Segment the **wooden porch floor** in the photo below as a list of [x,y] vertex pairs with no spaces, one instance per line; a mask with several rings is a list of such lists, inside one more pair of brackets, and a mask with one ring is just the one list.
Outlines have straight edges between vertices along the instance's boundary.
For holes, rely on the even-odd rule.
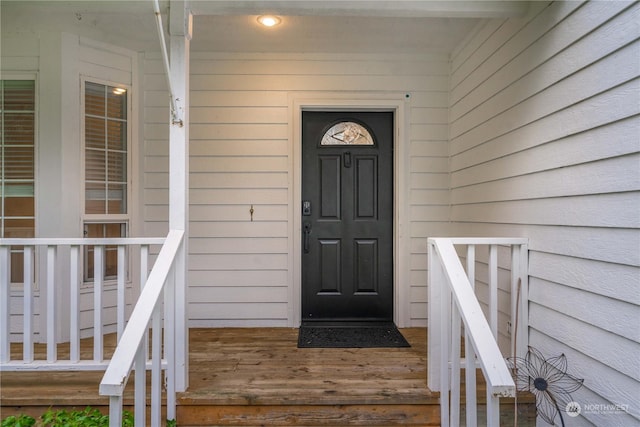
[[[286,426],[347,425],[375,426],[386,425],[409,425],[420,426],[439,425],[439,396],[426,387],[426,328],[409,328],[400,330],[410,344],[411,348],[375,349],[297,349],[297,328],[221,328],[219,329],[190,329],[190,386],[188,392],[178,394],[177,420],[179,426],[253,425]],[[39,415],[50,407],[71,407],[82,408],[88,405],[106,410],[109,400],[97,394],[102,372],[41,372],[37,373],[2,373],[0,377],[0,417],[21,413]],[[531,425],[522,422],[531,419],[529,406],[521,416],[519,425]],[[114,339],[108,336],[105,341],[105,353],[109,355]],[[132,403],[133,386],[129,386],[125,398],[125,405]],[[83,343],[83,351],[91,351],[91,339]],[[60,345],[59,355],[65,354],[65,345]],[[505,422],[514,415],[504,414]],[[19,345],[11,349],[20,354]]]

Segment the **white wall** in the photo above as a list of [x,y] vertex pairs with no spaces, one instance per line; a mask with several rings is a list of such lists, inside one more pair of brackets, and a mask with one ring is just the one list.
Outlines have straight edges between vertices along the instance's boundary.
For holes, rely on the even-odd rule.
[[[640,4],[627,2],[536,2],[526,18],[490,21],[454,53],[451,69],[450,131],[451,179],[451,216],[456,234],[478,236],[522,236],[530,238],[530,343],[549,357],[566,354],[570,373],[584,380],[584,386],[572,396],[584,408],[580,418],[564,417],[567,425],[627,426],[640,424],[640,253]],[[618,412],[592,405],[625,405],[629,413]]]
[[[447,116],[448,59],[444,54],[420,58],[397,55],[221,54],[194,52],[191,60],[190,263],[189,317],[193,326],[293,326],[293,273],[292,257],[293,217],[300,212],[293,204],[293,143],[290,138],[293,121],[289,110],[292,97],[302,93],[320,97],[327,93],[351,92],[383,97],[395,94],[406,99],[407,113],[406,146],[411,158],[398,173],[407,173],[410,226],[410,258],[406,263],[408,283],[401,283],[410,297],[401,309],[407,324],[426,325],[426,236],[445,233],[448,201]],[[145,127],[144,194],[146,234],[161,235],[167,231],[168,169],[167,146],[167,101],[160,59],[149,54],[144,66],[144,113]],[[250,222],[250,205],[254,206],[254,221]]]

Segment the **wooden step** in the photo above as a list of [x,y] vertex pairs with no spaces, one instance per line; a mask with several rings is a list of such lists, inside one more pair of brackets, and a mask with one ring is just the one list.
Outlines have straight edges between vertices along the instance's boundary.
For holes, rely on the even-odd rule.
[[208,330],[192,330],[191,339],[199,343],[197,352],[192,349],[190,359],[192,376],[189,391],[178,395],[178,418],[180,425],[193,426],[215,425],[228,426],[322,426],[359,425],[363,426],[402,425],[426,426],[439,425],[438,396],[426,388],[426,330],[422,328],[407,329],[402,331],[412,348],[372,349],[297,349],[297,329],[282,329],[219,330],[213,339]]
[[179,405],[178,410],[179,426],[334,426],[440,426],[439,405],[241,405],[213,406]]
[[[179,426],[372,426],[435,426],[440,424],[439,394],[431,392],[426,385],[426,328],[410,328],[400,330],[411,344],[411,348],[373,349],[297,349],[297,328],[221,328],[219,329],[190,329],[190,382],[188,391],[177,395],[177,420]],[[108,414],[108,399],[97,394],[102,372],[63,372],[23,373],[7,372],[0,375],[0,408],[2,417],[23,413],[37,417],[49,408],[81,409],[90,405]],[[518,406],[519,426],[535,426],[535,404],[522,400]],[[504,399],[501,413],[502,425],[513,426],[514,406]],[[133,403],[133,386],[125,391],[125,408]],[[484,392],[479,389],[478,396],[482,404]],[[484,413],[481,404],[477,412]]]

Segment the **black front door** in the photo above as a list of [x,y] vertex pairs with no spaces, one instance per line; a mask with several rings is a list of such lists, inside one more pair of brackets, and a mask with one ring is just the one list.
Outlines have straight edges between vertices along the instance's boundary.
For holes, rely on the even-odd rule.
[[303,148],[302,177],[302,321],[393,321],[393,142],[394,116],[392,112],[310,112],[303,112],[302,144]]

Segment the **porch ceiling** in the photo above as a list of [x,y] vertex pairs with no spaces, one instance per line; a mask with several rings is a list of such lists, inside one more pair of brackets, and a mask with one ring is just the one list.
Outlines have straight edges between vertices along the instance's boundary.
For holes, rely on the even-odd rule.
[[[516,16],[526,12],[529,2],[507,1],[251,1],[194,0],[190,3],[194,15],[194,35],[191,46],[193,51],[234,52],[259,52],[410,53],[451,52],[483,18]],[[24,32],[61,31],[77,34],[138,51],[157,50],[158,44],[151,1],[119,1],[109,0],[77,1],[4,1],[0,2],[3,34]],[[258,26],[256,16],[265,13],[277,14],[283,17],[283,23],[277,28],[267,30]],[[165,21],[169,2],[164,0],[161,4]]]
[[241,15],[225,16],[201,15],[194,17],[194,37],[191,48],[195,51],[248,52],[309,52],[332,53],[408,53],[451,52],[478,23],[479,19],[475,18],[384,17],[374,16],[305,16],[281,15],[283,20],[278,28],[261,28],[256,20],[257,15]]

